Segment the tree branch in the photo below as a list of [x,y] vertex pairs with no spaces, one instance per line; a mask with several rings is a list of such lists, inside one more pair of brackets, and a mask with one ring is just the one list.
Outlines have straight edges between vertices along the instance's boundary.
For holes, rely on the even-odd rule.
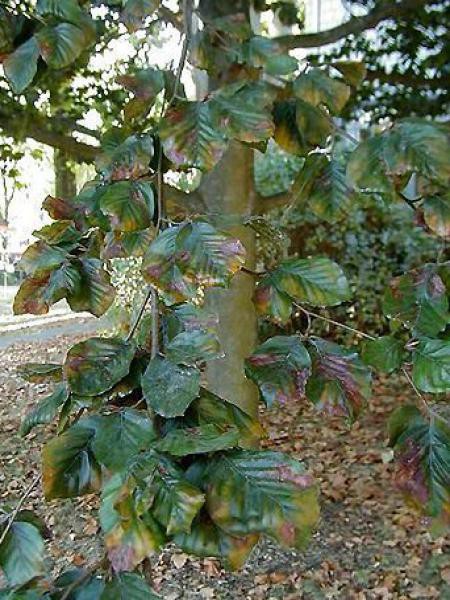
[[255,214],[262,215],[272,210],[277,208],[281,208],[292,202],[293,197],[291,191],[287,191],[269,196],[265,196],[258,194],[256,198],[256,207]]
[[73,132],[75,131],[97,137],[96,133],[86,128],[81,127],[65,118],[51,117],[43,117],[37,114],[30,114],[24,111],[20,114],[16,110],[14,116],[7,114],[0,109],[0,128],[6,136],[10,136],[16,139],[32,138],[39,142],[61,150],[66,153],[77,162],[93,162],[98,154],[99,148],[95,146],[78,141],[73,137],[61,132],[69,130]]
[[390,73],[380,70],[368,70],[365,77],[365,80],[370,81],[378,81],[383,84],[402,85],[413,88],[446,89],[450,86],[450,76],[444,75],[440,77],[433,78],[429,78],[411,73],[400,73],[394,72]]
[[332,43],[336,42],[352,34],[357,34],[375,27],[381,22],[388,19],[394,19],[406,16],[411,19],[411,12],[433,2],[430,0],[403,0],[399,2],[390,1],[379,4],[367,14],[363,16],[353,17],[346,22],[330,29],[315,33],[282,36],[275,38],[286,50],[298,48],[311,48],[323,46]]

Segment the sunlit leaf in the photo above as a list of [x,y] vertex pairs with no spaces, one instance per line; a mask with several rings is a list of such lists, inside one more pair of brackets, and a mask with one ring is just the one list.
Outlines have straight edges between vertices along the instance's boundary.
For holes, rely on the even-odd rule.
[[311,70],[298,76],[293,85],[293,91],[295,96],[301,100],[315,106],[326,105],[332,114],[339,114],[347,102],[350,96],[350,88],[341,81],[329,77],[323,70],[316,68],[312,68]]
[[424,339],[419,342],[414,351],[412,377],[415,384],[419,389],[425,392],[436,393],[447,393],[450,389],[450,341],[446,340],[442,340]]
[[152,244],[144,258],[142,270],[145,279],[157,288],[167,303],[172,304],[192,299],[197,295],[199,286],[207,287],[216,286],[224,287],[228,285],[231,278],[243,265],[245,260],[245,249],[239,240],[218,231],[208,223],[196,222],[169,228],[162,232]]
[[77,423],[61,435],[52,439],[44,445],[42,452],[43,489],[46,499],[74,497],[99,491],[101,483],[101,468],[94,456],[92,449],[92,444],[95,434],[95,428],[89,421],[85,420]]
[[259,387],[263,400],[270,409],[275,403],[284,403],[299,400],[304,397],[305,387],[311,368],[311,358],[297,336],[277,336],[269,339],[259,346],[250,357],[246,359],[245,371],[247,376],[253,380]]
[[289,546],[304,547],[317,523],[319,512],[317,493],[311,477],[306,473],[302,464],[281,453],[266,451],[248,451],[240,450],[221,455],[213,459],[208,469],[208,489],[206,506],[214,522],[229,535],[243,536],[253,533],[264,533]]
[[405,355],[404,344],[399,340],[392,336],[384,336],[371,340],[364,340],[361,356],[364,362],[382,373],[391,373],[400,367],[405,359]]
[[204,170],[209,170],[219,161],[226,149],[228,143],[223,133],[215,126],[209,103],[205,102],[183,102],[177,103],[177,106],[169,110],[159,128],[159,132],[166,156],[177,166],[187,166],[194,167]]
[[295,71],[298,66],[298,62],[295,58],[284,52],[282,46],[275,40],[260,36],[253,36],[243,45],[242,52],[243,56],[242,59],[252,67],[261,68],[271,75],[287,75]]
[[364,79],[365,79],[367,71],[366,67],[363,62],[357,61],[338,61],[332,63],[332,67],[338,70],[342,75],[344,79],[348,83],[357,89]]
[[170,418],[183,415],[190,404],[198,394],[200,387],[200,372],[195,368],[177,365],[168,360],[157,357],[150,362],[142,378],[142,389],[147,402],[157,414],[167,418]]
[[36,406],[29,412],[28,412],[21,423],[20,434],[25,437],[36,425],[51,423],[59,413],[60,409],[69,398],[69,392],[65,383],[60,383],[55,386],[54,391],[48,396],[39,400]]
[[337,344],[316,338],[311,342],[314,349],[312,373],[306,385],[306,395],[318,408],[332,415],[344,417],[351,421],[357,418],[365,403],[371,397],[371,376],[370,371],[362,362],[356,352],[343,348]]
[[72,392],[81,396],[97,396],[109,390],[129,373],[131,364],[135,351],[134,345],[117,338],[108,338],[92,337],[75,345],[68,351],[64,366],[64,374]]
[[391,417],[389,424],[390,445],[394,447],[397,467],[395,475],[395,483],[406,496],[410,502],[430,516],[449,522],[450,514],[450,430],[445,414],[439,415],[424,418],[415,406],[408,405],[398,408]]

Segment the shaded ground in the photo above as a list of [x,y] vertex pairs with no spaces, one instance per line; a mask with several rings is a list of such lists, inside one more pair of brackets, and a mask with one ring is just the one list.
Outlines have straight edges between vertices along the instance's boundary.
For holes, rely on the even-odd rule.
[[[215,560],[195,560],[169,547],[154,562],[154,584],[165,600],[187,599],[260,600],[333,599],[420,599],[435,598],[450,600],[450,539],[432,539],[426,528],[426,523],[407,507],[392,488],[388,450],[385,445],[384,426],[386,415],[410,393],[403,381],[378,382],[368,411],[359,423],[350,430],[338,422],[323,419],[308,408],[291,406],[265,416],[269,434],[266,446],[289,452],[305,460],[321,486],[322,522],[308,549],[303,553],[286,550],[266,540],[258,546],[245,569],[236,574],[224,573]],[[24,440],[19,438],[17,432],[21,418],[37,399],[48,393],[47,385],[27,385],[14,374],[17,365],[25,361],[57,361],[62,359],[65,350],[75,339],[65,336],[43,341],[25,340],[0,351],[0,361],[3,367],[0,385],[0,502],[14,502],[23,491],[39,464],[39,450],[46,436],[41,428]],[[51,565],[58,569],[70,562],[80,564],[93,562],[100,552],[95,515],[96,507],[92,499],[57,501],[44,506],[37,490],[28,503],[41,512],[55,535],[49,546]],[[301,410],[303,415],[297,421],[294,417]]]

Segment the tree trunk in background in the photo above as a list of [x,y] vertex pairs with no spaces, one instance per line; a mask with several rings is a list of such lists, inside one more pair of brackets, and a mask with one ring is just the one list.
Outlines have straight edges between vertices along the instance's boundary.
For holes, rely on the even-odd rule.
[[[257,335],[257,323],[255,310],[252,300],[254,289],[254,277],[241,272],[233,280],[230,289],[215,289],[207,292],[207,304],[219,317],[219,337],[222,349],[225,354],[223,358],[208,362],[207,377],[209,389],[236,405],[252,416],[256,416],[258,405],[258,393],[256,388],[244,375],[244,359],[250,355],[255,347]],[[253,151],[241,144],[232,143],[224,157],[211,173],[206,176],[201,190],[209,212],[227,217],[242,215],[248,216],[252,214],[254,206]],[[255,259],[255,236],[253,231],[247,227],[240,225],[225,228],[242,241],[247,251],[247,266],[254,269]],[[218,228],[225,229],[220,223]]]
[[68,164],[69,157],[61,150],[55,149],[54,152],[54,163],[55,185],[55,197],[69,198],[77,194],[76,179],[75,175],[70,168]]
[[[219,316],[219,337],[225,357],[209,362],[206,371],[209,389],[236,405],[252,416],[256,416],[258,409],[258,392],[256,386],[244,377],[244,359],[252,353],[257,340],[257,322],[255,309],[252,300],[254,289],[254,278],[241,272],[233,280],[230,289],[216,289],[207,291],[207,306]],[[254,158],[253,150],[237,142],[232,142],[222,159],[211,172],[204,176],[202,183],[202,194],[208,211],[225,218],[235,216],[250,216],[254,210],[255,195],[253,170]],[[238,13],[244,13],[249,17],[249,0],[199,0],[200,16],[206,20]],[[247,251],[247,267],[254,268],[255,262],[255,235],[252,230],[241,225],[227,227],[219,223],[219,229],[225,229],[242,241]],[[215,88],[214,80],[209,80],[210,92]],[[226,82],[226,74],[221,74],[221,83]]]

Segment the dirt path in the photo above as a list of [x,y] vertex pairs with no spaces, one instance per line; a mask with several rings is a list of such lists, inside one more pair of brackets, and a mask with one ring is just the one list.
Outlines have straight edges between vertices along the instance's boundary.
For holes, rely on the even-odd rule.
[[[403,381],[394,384],[378,383],[369,408],[360,422],[350,430],[338,422],[328,420],[315,413],[307,406],[286,406],[265,416],[269,436],[265,444],[305,460],[321,487],[322,519],[319,529],[305,552],[286,550],[267,540],[259,544],[246,567],[240,573],[225,573],[215,560],[195,560],[172,548],[167,548],[154,561],[155,584],[164,599],[283,600],[311,599],[368,600],[450,599],[450,541],[442,538],[432,539],[423,520],[407,507],[392,488],[388,448],[385,444],[384,423],[393,406],[407,400]],[[3,368],[0,384],[0,502],[13,502],[20,494],[39,462],[39,450],[45,438],[45,431],[39,429],[24,440],[18,437],[17,432],[21,417],[49,389],[44,385],[29,386],[15,375],[17,365],[25,361],[61,361],[66,348],[74,342],[72,331],[69,336],[41,338],[37,341],[27,338],[0,351],[0,360]],[[94,560],[99,552],[100,539],[95,518],[96,504],[90,499],[58,501],[44,506],[37,490],[31,502],[44,516],[55,537],[49,544],[50,561],[57,569],[68,563],[83,564]],[[300,411],[302,415],[294,427],[291,422]]]

